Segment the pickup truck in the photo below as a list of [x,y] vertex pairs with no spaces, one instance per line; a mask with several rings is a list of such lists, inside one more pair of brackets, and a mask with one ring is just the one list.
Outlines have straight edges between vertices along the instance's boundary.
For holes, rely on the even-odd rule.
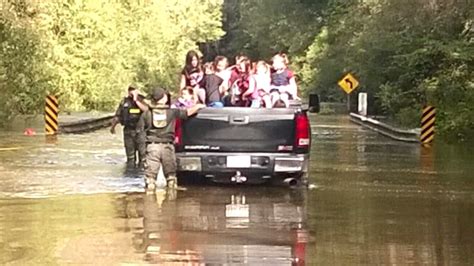
[[175,143],[178,168],[177,174],[179,179],[200,178],[216,183],[240,183],[257,184],[268,183],[274,185],[280,185],[295,186],[307,183],[307,178],[311,140],[311,129],[306,109],[301,108],[301,103],[287,108],[275,108],[271,109],[259,108],[228,107],[220,108],[207,108],[200,110],[196,116],[184,121],[177,121],[175,131]]

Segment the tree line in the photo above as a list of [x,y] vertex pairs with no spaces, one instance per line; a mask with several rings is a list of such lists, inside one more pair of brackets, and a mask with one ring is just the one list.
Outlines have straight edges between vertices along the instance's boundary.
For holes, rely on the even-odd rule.
[[303,94],[318,93],[323,101],[345,102],[345,95],[336,84],[349,71],[357,77],[361,85],[357,92],[368,92],[372,114],[384,115],[402,127],[418,127],[422,105],[429,104],[437,107],[437,131],[447,139],[457,141],[474,140],[474,76],[472,68],[474,64],[474,1],[464,0],[254,0],[86,1],[77,0],[59,1],[8,0],[1,2],[0,33],[0,121],[5,121],[17,114],[41,112],[44,94],[49,93],[59,94],[63,108],[70,110],[112,110],[129,83],[134,82],[142,86],[157,84],[170,88],[176,88],[186,52],[199,47],[207,61],[220,54],[232,59],[235,55],[243,53],[254,59],[270,59],[274,53],[283,52],[289,54],[292,68],[297,74],[299,86]]
[[178,76],[188,49],[197,49],[197,44],[219,39],[223,34],[221,8],[223,0],[190,1],[186,0],[151,1],[140,1],[124,0],[117,1],[55,0],[48,1],[26,0],[0,0],[0,123],[6,123],[19,114],[42,113],[45,94],[53,94],[58,96],[62,110],[78,111],[89,110],[112,110],[124,95],[129,84],[134,83],[140,87],[148,87],[158,84],[162,86],[172,88],[177,86]]
[[356,92],[368,92],[372,114],[387,116],[392,122],[404,127],[419,127],[422,107],[427,104],[437,107],[437,131],[447,139],[457,141],[474,140],[474,18],[474,1],[466,0],[403,0],[399,1],[377,0],[227,0],[224,9],[224,28],[227,33],[217,46],[222,51],[224,46],[230,54],[242,51],[255,58],[270,58],[273,53],[284,51],[290,55],[292,66],[299,78],[299,85],[305,93],[318,93],[323,101],[342,102],[346,100],[345,94],[336,83],[348,72],[354,73],[362,86]]

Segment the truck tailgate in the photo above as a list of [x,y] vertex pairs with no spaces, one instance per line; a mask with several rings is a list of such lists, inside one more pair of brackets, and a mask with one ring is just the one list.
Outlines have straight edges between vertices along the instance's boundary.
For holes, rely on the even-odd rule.
[[182,122],[182,144],[178,146],[178,150],[186,151],[241,152],[287,152],[293,149],[295,134],[295,110],[291,109],[268,109],[246,108],[231,107],[227,108],[207,108],[202,110],[194,117]]

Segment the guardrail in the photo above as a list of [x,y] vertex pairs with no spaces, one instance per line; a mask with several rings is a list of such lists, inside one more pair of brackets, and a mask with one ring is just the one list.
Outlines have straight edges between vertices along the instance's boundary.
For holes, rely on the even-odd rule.
[[359,115],[354,113],[350,113],[350,120],[355,123],[361,125],[379,133],[383,135],[391,138],[395,140],[407,142],[418,143],[420,142],[420,130],[418,129],[406,130],[398,129],[377,120],[367,117]]
[[103,117],[97,118],[86,119],[78,121],[65,123],[60,123],[58,132],[64,134],[76,134],[89,132],[111,126],[114,115],[108,115]]

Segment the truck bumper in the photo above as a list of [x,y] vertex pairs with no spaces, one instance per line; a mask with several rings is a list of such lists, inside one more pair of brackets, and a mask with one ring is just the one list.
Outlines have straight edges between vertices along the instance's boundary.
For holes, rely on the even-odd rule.
[[178,175],[183,174],[197,174],[217,183],[262,183],[272,179],[281,179],[282,181],[289,178],[297,179],[304,182],[307,175],[309,164],[309,154],[303,154],[260,153],[252,153],[251,155],[243,153],[206,153],[185,152],[176,154],[178,166]]

